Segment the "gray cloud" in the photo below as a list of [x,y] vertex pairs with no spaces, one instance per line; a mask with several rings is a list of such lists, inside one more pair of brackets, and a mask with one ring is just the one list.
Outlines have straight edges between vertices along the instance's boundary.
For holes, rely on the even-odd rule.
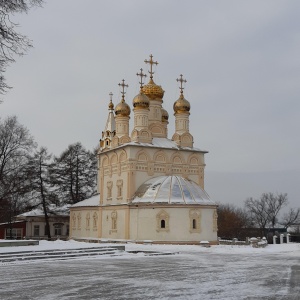
[[[52,153],[59,154],[69,144],[80,140],[87,148],[96,147],[107,116],[108,93],[113,91],[115,105],[120,99],[118,83],[124,78],[129,85],[126,98],[128,102],[138,93],[139,87],[135,74],[141,67],[146,68],[143,62],[151,52],[159,62],[154,78],[165,89],[164,106],[170,113],[169,137],[174,129],[174,119],[172,115],[172,104],[180,95],[175,79],[182,73],[188,80],[184,95],[192,103],[190,132],[194,135],[196,146],[210,151],[206,159],[208,171],[227,172],[286,172],[300,169],[299,150],[300,106],[299,101],[300,83],[300,23],[299,19],[300,1],[189,1],[185,4],[181,1],[114,1],[50,0],[40,9],[35,9],[27,15],[17,15],[13,17],[21,24],[20,30],[33,40],[35,47],[24,57],[19,59],[7,72],[7,81],[15,88],[7,94],[1,107],[1,116],[16,114],[21,122],[29,128],[39,144],[47,146]],[[251,189],[255,189],[255,184],[248,185],[246,180],[239,193],[250,196]],[[282,177],[283,183],[291,182],[293,175]],[[296,195],[296,186],[289,186],[289,194]],[[211,178],[210,189],[217,185],[217,179]],[[224,198],[230,202],[231,196],[229,190]],[[266,186],[273,187],[266,182]]]

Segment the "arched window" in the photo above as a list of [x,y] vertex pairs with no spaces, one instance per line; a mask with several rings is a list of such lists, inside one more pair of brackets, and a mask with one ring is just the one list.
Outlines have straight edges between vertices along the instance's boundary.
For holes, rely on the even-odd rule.
[[200,233],[201,231],[201,210],[197,209],[191,209],[189,213],[190,221],[190,232],[193,233]]
[[197,225],[196,219],[193,219],[192,222],[192,228],[195,229],[197,228],[196,224]]
[[168,232],[169,230],[169,215],[166,211],[162,210],[156,215],[157,224],[156,227],[157,232],[164,231]]

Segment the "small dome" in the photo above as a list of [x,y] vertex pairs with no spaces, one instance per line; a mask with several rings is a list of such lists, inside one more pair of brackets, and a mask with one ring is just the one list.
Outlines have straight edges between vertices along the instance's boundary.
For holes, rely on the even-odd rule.
[[151,100],[158,100],[156,99],[162,100],[162,99],[164,95],[164,91],[161,86],[156,85],[152,79],[151,78],[148,84],[143,86],[142,89],[143,93]]
[[129,116],[131,111],[129,106],[125,101],[123,98],[122,100],[115,108],[115,115],[117,116],[121,115],[119,116]]
[[166,204],[192,204],[213,205],[217,204],[211,200],[206,192],[198,185],[194,182],[190,180],[184,178],[180,176],[159,176],[146,181],[140,186],[136,192],[132,203],[144,203],[159,204],[157,203]]
[[162,115],[162,122],[167,122],[169,118],[169,115],[167,111],[163,108],[161,109]]
[[112,101],[111,99],[108,106],[109,110],[113,110],[114,108],[114,103],[113,105]]
[[136,96],[134,97],[133,102],[133,107],[136,108],[149,108],[149,98],[142,92],[141,92]]
[[190,105],[189,101],[184,98],[183,94],[181,94],[178,100],[174,102],[173,108],[175,113],[189,112],[190,110]]

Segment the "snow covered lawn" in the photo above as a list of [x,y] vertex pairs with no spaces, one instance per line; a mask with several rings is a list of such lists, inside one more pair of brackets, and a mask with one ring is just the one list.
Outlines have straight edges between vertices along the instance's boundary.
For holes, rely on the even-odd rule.
[[[139,250],[144,251],[174,252],[178,254],[166,256],[146,256],[142,253],[134,254],[130,253],[115,257],[96,257],[59,261],[54,260],[0,265],[0,299],[41,299],[45,300],[64,299],[202,299],[291,299],[300,300],[300,244],[269,245],[265,248],[252,248],[248,246],[213,246],[209,248],[198,246],[166,245],[150,245],[126,244],[126,250],[131,251]],[[0,252],[26,251],[31,250],[64,249],[106,246],[110,244],[99,244],[57,241],[53,242],[41,241],[39,246],[0,248]]]

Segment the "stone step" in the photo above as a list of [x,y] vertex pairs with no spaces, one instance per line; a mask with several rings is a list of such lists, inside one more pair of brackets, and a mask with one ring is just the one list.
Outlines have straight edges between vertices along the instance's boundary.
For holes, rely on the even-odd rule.
[[72,249],[54,249],[50,250],[30,251],[24,251],[12,252],[4,253],[0,254],[0,263],[4,264],[13,262],[41,260],[53,259],[57,260],[84,257],[102,255],[119,255],[125,251],[125,246],[105,246],[103,247],[76,248]]
[[36,251],[26,251],[12,252],[8,252],[0,254],[0,260],[1,258],[10,257],[26,256],[47,255],[67,254],[77,252],[75,253],[86,252],[84,253],[91,252],[95,252],[113,250],[125,251],[125,246],[114,246],[112,247],[99,247],[85,248],[65,249],[46,250]]

